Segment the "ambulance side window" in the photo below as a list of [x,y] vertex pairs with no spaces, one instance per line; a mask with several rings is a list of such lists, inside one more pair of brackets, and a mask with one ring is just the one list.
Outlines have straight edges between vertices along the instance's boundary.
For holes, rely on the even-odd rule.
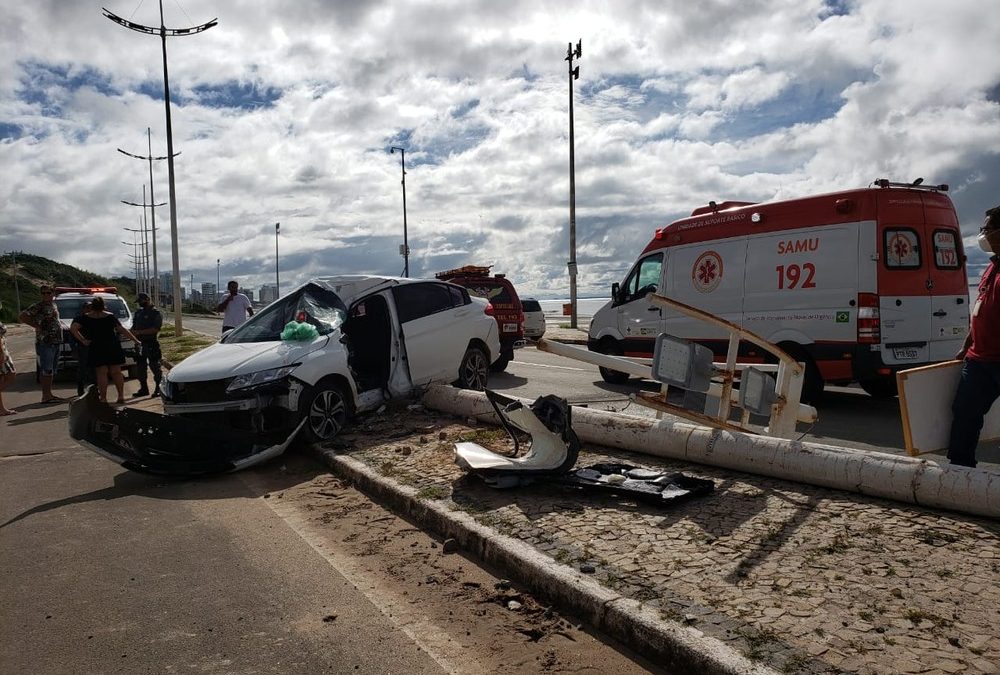
[[933,231],[933,244],[935,264],[938,269],[958,269],[960,266],[960,256],[957,237],[954,230],[938,229]]
[[655,292],[660,282],[662,267],[662,253],[657,253],[639,261],[626,280],[622,285],[620,295],[620,304],[627,303],[645,296],[649,292]]
[[921,254],[918,233],[912,228],[886,228],[883,234],[883,257],[886,267],[893,269],[917,269],[921,267]]

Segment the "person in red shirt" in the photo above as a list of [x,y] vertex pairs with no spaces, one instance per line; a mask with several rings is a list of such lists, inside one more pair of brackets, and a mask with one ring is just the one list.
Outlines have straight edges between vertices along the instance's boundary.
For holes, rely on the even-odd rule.
[[1000,254],[1000,206],[988,210],[979,237],[980,247],[992,255],[979,283],[977,298],[973,306],[970,319],[970,330],[962,349],[955,357],[963,362],[960,381],[952,406],[953,419],[951,428],[948,455],[951,464],[970,467],[976,467],[976,450],[985,415],[1000,395]]

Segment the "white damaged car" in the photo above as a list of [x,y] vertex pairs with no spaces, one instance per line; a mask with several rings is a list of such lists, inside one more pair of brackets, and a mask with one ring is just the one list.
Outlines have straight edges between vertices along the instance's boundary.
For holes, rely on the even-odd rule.
[[280,454],[297,435],[312,443],[332,439],[355,413],[376,408],[389,398],[404,396],[432,382],[453,382],[468,389],[485,390],[490,364],[501,355],[497,325],[482,299],[472,298],[466,289],[443,281],[366,276],[317,277],[273,303],[224,336],[220,342],[194,354],[169,371],[162,383],[164,415],[130,408],[115,409],[98,403],[93,391],[71,403],[70,432],[76,440],[130,469],[155,474],[194,475],[242,468]]

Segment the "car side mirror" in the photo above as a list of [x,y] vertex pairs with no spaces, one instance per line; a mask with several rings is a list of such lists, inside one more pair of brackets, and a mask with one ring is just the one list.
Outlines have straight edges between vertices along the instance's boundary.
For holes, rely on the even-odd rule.
[[614,282],[611,287],[611,295],[613,303],[618,303],[620,300],[619,296],[620,294],[620,285],[618,282]]

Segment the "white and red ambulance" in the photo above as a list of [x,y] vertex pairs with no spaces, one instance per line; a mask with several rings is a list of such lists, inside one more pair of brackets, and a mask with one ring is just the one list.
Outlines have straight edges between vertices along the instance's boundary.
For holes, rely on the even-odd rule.
[[[692,305],[743,327],[778,345],[806,365],[804,401],[817,401],[825,384],[859,383],[872,397],[895,395],[895,371],[953,358],[962,346],[969,326],[968,285],[958,219],[945,185],[902,184],[880,179],[867,188],[766,203],[722,202],[695,209],[691,216],[659,228],[621,283],[612,285],[612,300],[595,314],[589,330],[589,350],[610,354],[651,356],[656,335],[663,332],[698,341],[724,357],[729,342],[698,321],[654,307],[645,297],[651,291]],[[764,357],[750,345],[743,345],[740,360],[751,362]],[[602,368],[602,377],[611,382],[622,382],[628,375]]]

